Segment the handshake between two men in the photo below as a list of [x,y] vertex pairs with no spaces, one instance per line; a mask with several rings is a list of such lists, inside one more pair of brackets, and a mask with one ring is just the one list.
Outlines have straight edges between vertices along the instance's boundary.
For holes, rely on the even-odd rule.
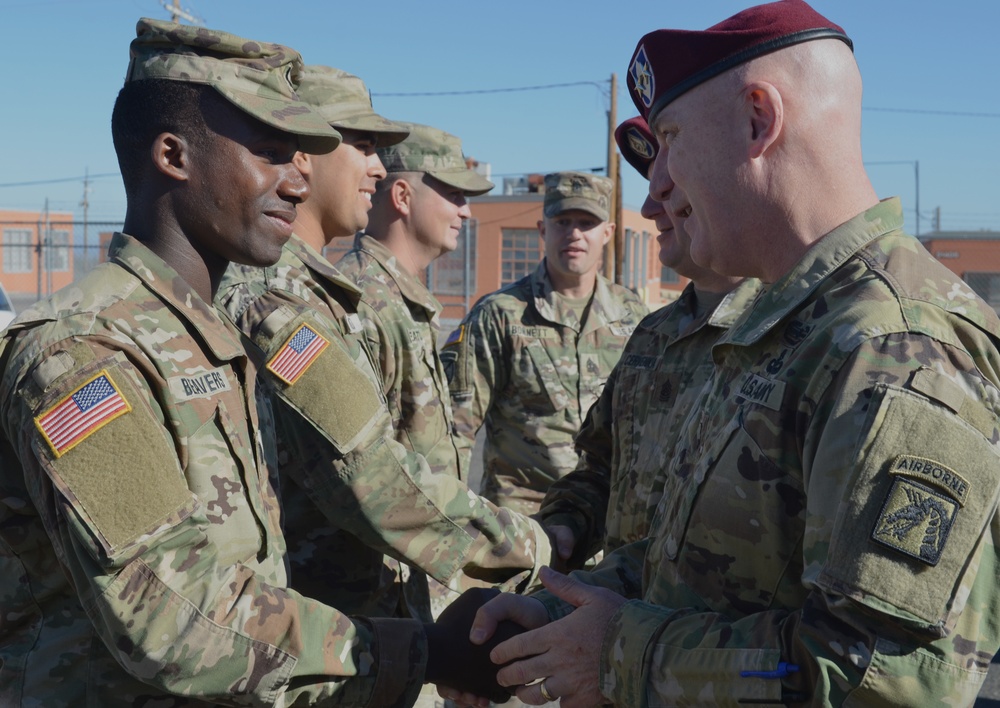
[[[558,699],[565,708],[599,705],[606,702],[599,689],[599,660],[603,638],[608,623],[626,598],[605,588],[590,586],[545,567],[540,575],[546,590],[530,596],[501,593],[494,589],[471,589],[443,611],[436,623],[425,626],[429,652],[425,680],[438,686],[439,693],[461,705],[487,706],[489,702],[502,703],[515,693],[524,704],[539,705]],[[550,619],[547,600],[560,601],[573,607],[572,611],[557,620]]]

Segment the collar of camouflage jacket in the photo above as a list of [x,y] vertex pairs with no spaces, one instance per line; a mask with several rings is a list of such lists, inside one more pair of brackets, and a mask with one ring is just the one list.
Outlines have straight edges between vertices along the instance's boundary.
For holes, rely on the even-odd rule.
[[624,318],[630,313],[627,307],[612,295],[608,281],[601,274],[597,274],[595,290],[592,300],[586,312],[586,322],[579,323],[575,315],[565,310],[555,297],[553,287],[549,278],[544,257],[530,276],[531,291],[536,311],[541,317],[555,325],[571,328],[580,333],[596,329]]
[[373,257],[391,277],[403,296],[408,302],[427,310],[430,319],[434,319],[442,309],[441,305],[422,282],[399,265],[396,255],[379,241],[365,233],[356,235],[354,248],[364,251]]

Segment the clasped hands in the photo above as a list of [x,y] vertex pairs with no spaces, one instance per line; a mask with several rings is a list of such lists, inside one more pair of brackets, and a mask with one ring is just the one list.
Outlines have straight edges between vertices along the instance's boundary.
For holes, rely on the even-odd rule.
[[462,705],[488,706],[490,701],[502,704],[514,693],[527,705],[542,705],[549,700],[542,690],[568,708],[588,707],[607,703],[599,689],[599,664],[601,648],[607,624],[625,598],[607,589],[591,586],[544,567],[539,576],[548,591],[577,608],[564,618],[550,622],[545,608],[539,600],[529,597],[501,593],[492,589],[474,589],[465,593],[444,611],[436,623],[426,626],[429,648],[426,681],[437,684],[440,695]]

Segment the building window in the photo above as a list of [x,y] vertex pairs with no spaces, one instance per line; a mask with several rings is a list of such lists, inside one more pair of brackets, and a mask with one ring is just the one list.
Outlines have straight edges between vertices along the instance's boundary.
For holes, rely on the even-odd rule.
[[1000,273],[990,272],[966,272],[963,276],[963,280],[969,285],[971,289],[991,306],[995,310],[1000,311]]
[[48,233],[48,237],[45,244],[45,269],[50,272],[68,272],[70,268],[69,248],[70,238],[70,234],[68,230],[56,229],[51,229]]
[[32,239],[33,233],[31,229],[3,229],[3,273],[32,273],[32,254],[33,248]]
[[662,284],[677,284],[681,281],[678,273],[669,267],[663,266],[661,270],[660,280]]
[[476,264],[478,219],[465,219],[459,235],[457,249],[443,255],[432,262],[428,270],[429,289],[435,294],[460,295],[473,295],[476,291]]
[[541,258],[542,250],[538,229],[524,229],[502,228],[501,283],[505,285],[514,282],[533,272]]

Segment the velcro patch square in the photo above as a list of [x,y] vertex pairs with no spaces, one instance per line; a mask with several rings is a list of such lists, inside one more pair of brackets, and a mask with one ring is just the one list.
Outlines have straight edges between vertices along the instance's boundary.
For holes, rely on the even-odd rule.
[[460,344],[463,341],[465,325],[461,323],[458,328],[453,331],[448,337],[444,345],[446,347],[452,345]]
[[131,407],[125,399],[106,370],[103,370],[35,419],[36,426],[58,458],[114,419],[131,411]]
[[919,560],[934,567],[940,559],[959,509],[959,504],[951,497],[931,488],[902,477],[896,477],[889,492],[871,534],[871,538],[876,542]]
[[295,383],[330,343],[308,325],[303,324],[296,331],[285,343],[267,364],[267,368],[271,371],[280,379],[290,385]]

